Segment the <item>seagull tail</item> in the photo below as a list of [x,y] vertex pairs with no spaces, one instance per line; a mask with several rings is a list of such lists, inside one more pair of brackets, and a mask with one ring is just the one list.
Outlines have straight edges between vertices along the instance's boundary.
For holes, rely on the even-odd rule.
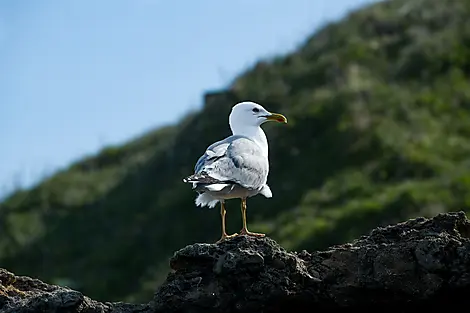
[[267,198],[271,198],[272,196],[272,192],[270,188],[266,183],[262,188],[260,192],[260,194],[266,197]]
[[197,196],[195,202],[196,205],[199,206],[204,207],[202,206],[207,206],[210,208],[214,208],[219,201],[208,194],[206,193],[202,193]]

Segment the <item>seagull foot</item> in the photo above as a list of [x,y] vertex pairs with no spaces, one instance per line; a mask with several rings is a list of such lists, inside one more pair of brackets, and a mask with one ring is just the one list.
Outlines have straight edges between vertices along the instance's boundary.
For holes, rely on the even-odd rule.
[[260,237],[265,237],[265,234],[259,233],[251,232],[246,229],[242,229],[240,232],[240,235],[245,235],[255,237],[262,238]]
[[223,234],[222,234],[221,238],[216,242],[217,243],[215,244],[220,243],[226,239],[230,239],[235,237],[239,235],[237,233],[231,234],[233,235],[228,235],[225,233]]

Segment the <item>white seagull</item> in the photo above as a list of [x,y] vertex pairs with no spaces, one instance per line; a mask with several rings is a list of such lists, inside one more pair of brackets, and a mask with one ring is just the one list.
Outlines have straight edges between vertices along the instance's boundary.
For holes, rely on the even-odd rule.
[[222,235],[219,241],[239,235],[238,234],[227,235],[225,227],[225,200],[229,199],[240,198],[243,226],[240,235],[262,237],[266,235],[248,231],[246,220],[246,198],[260,194],[268,198],[272,198],[272,193],[267,183],[267,179],[269,171],[268,148],[268,142],[265,134],[260,126],[266,121],[275,121],[281,123],[287,123],[286,117],[281,114],[269,112],[259,104],[247,101],[235,104],[228,119],[232,135],[209,146],[197,162],[194,169],[194,174],[182,180],[186,183],[192,183],[193,188],[198,194],[195,201],[197,206],[213,208],[219,201],[221,205]]

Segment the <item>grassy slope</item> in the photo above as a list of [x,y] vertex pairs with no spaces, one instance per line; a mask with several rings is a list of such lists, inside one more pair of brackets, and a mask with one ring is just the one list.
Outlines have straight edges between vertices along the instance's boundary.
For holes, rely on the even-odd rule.
[[[315,249],[346,241],[365,233],[376,225],[391,223],[419,215],[429,216],[442,211],[469,210],[470,200],[470,139],[470,26],[466,22],[470,17],[470,7],[465,1],[415,0],[398,0],[378,4],[355,12],[339,23],[330,24],[307,40],[295,53],[267,62],[261,62],[234,81],[230,89],[208,98],[202,111],[194,113],[176,125],[149,134],[122,147],[109,148],[48,179],[32,190],[16,192],[0,206],[0,265],[13,271],[72,286],[98,299],[114,300],[126,298],[137,301],[149,296],[167,273],[167,257],[175,250],[189,243],[216,240],[220,233],[218,212],[198,209],[193,205],[194,193],[180,179],[191,172],[195,161],[209,143],[228,135],[227,116],[232,105],[239,100],[251,99],[263,103],[269,110],[285,113],[289,119],[288,126],[270,125],[265,127],[270,143],[271,172],[269,182],[274,194],[273,199],[253,198],[248,203],[249,227],[255,231],[264,231],[287,247],[293,249]],[[238,201],[228,203],[228,228],[231,233],[241,227]]]

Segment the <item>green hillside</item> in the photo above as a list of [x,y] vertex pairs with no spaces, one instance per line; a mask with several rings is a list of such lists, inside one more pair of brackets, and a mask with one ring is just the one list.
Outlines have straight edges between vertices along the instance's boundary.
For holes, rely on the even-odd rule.
[[[256,197],[248,200],[248,221],[250,230],[265,233],[289,249],[318,249],[350,240],[368,232],[371,228],[418,216],[430,216],[444,211],[470,210],[470,8],[468,0],[397,0],[382,2],[352,13],[340,22],[329,24],[310,37],[292,54],[260,62],[234,80],[227,90],[206,95],[204,107],[176,124],[150,133],[123,146],[106,148],[97,155],[74,164],[30,190],[16,192],[0,205],[0,265],[18,274],[25,274],[78,289],[98,300],[148,301],[158,283],[166,278],[168,257],[177,249],[195,242],[215,242],[220,236],[219,210],[195,208],[194,193],[181,179],[191,173],[196,160],[209,144],[229,134],[227,117],[232,105],[241,100],[256,100],[269,110],[282,113],[288,117],[288,125],[265,125],[270,147],[271,170],[268,182],[273,192],[273,198]],[[229,233],[241,229],[239,201],[228,201],[227,225]]]

